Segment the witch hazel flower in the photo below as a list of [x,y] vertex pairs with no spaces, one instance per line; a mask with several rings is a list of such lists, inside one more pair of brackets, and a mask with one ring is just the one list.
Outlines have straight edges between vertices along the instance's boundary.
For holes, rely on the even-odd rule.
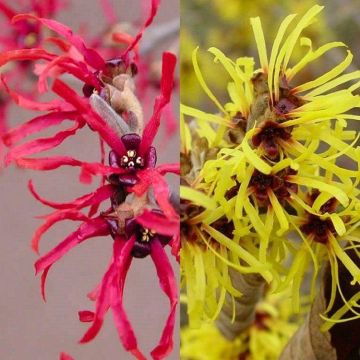
[[[2,53],[10,50],[23,49],[28,49],[41,44],[43,40],[43,32],[39,25],[27,20],[19,21],[15,26],[11,26],[11,20],[19,13],[31,12],[40,16],[49,16],[53,17],[56,13],[60,11],[64,4],[59,0],[55,1],[44,0],[40,1],[32,1],[25,5],[18,2],[2,1],[0,5],[0,23],[4,31],[0,39],[0,49]],[[24,62],[1,67],[2,74],[6,74],[7,80],[11,82],[13,86],[19,87],[28,77],[31,71],[30,62]],[[8,129],[7,118],[7,113],[11,100],[4,88],[0,85],[0,136],[4,135]],[[0,150],[0,156],[3,157],[4,151],[3,144],[1,141]]]
[[[314,299],[321,267],[329,260],[333,282],[327,308],[322,316],[329,316],[336,294],[340,293],[345,307],[357,317],[357,305],[343,294],[340,276],[337,269],[340,262],[351,275],[351,284],[359,283],[360,269],[357,261],[349,254],[357,248],[356,239],[359,221],[359,201],[357,187],[359,180],[359,150],[356,146],[359,134],[346,128],[350,121],[359,119],[355,112],[359,105],[359,96],[353,92],[359,87],[359,71],[343,74],[352,61],[352,53],[346,49],[344,60],[313,80],[301,84],[301,70],[335,48],[346,48],[342,42],[333,42],[314,49],[310,39],[301,37],[301,33],[311,24],[323,7],[315,5],[295,24],[295,15],[288,16],[282,23],[277,34],[269,58],[259,17],[251,20],[260,59],[260,69],[255,69],[255,60],[251,58],[230,59],[217,48],[209,48],[216,62],[228,72],[230,79],[227,89],[230,100],[223,106],[207,84],[197,61],[197,48],[193,54],[194,71],[204,91],[217,108],[212,114],[182,104],[181,111],[184,116],[193,118],[190,122],[182,121],[182,161],[183,167],[181,195],[186,206],[182,249],[198,244],[193,253],[183,251],[183,263],[190,268],[202,258],[215,255],[217,271],[228,274],[222,284],[224,288],[217,299],[209,299],[215,282],[205,275],[203,279],[207,285],[201,289],[197,278],[189,272],[183,272],[186,294],[196,289],[203,292],[196,298],[216,305],[212,320],[219,318],[218,327],[231,334],[238,315],[245,323],[251,322],[251,310],[242,315],[241,311],[260,300],[257,293],[251,300],[243,295],[249,293],[260,275],[262,279],[259,286],[265,282],[273,285],[274,292],[292,288],[293,308],[298,313],[301,309],[300,297],[306,277],[311,277],[310,295]],[[190,318],[209,319],[200,305],[193,311],[196,305],[191,303],[189,294],[188,314]],[[299,44],[306,54],[290,68],[293,51]],[[229,309],[234,299],[240,315]],[[337,314],[331,321],[346,321]],[[344,167],[340,162],[345,158],[351,166]],[[354,84],[346,87],[351,80]]]
[[[37,69],[39,76],[38,83],[39,93],[48,90],[47,79],[53,79],[51,90],[56,97],[48,102],[34,101],[10,89],[4,79],[7,91],[19,106],[47,112],[9,131],[4,138],[6,143],[14,145],[27,136],[69,120],[73,122],[71,128],[59,132],[48,138],[39,138],[12,147],[6,157],[6,163],[15,162],[20,167],[48,172],[63,166],[77,167],[81,169],[80,180],[88,184],[94,176],[100,176],[100,186],[93,192],[82,196],[68,203],[58,203],[44,199],[36,191],[33,184],[29,182],[29,189],[37,200],[55,210],[44,218],[44,222],[35,233],[32,242],[33,249],[38,252],[41,238],[53,225],[65,220],[80,222],[79,228],[35,263],[36,272],[41,274],[41,292],[45,298],[45,282],[50,268],[74,247],[91,238],[103,236],[113,240],[113,253],[111,262],[100,283],[88,296],[95,302],[95,311],[84,310],[79,312],[80,321],[92,323],[80,342],[86,343],[94,339],[101,329],[106,313],[112,310],[120,339],[125,349],[138,359],[147,359],[138,346],[136,337],[123,306],[123,295],[127,273],[134,258],[151,257],[156,268],[160,285],[170,302],[169,314],[158,344],[151,353],[152,359],[164,359],[171,351],[177,301],[176,279],[164,248],[171,245],[173,255],[178,256],[179,248],[179,224],[178,215],[171,203],[171,193],[164,175],[170,173],[179,174],[179,164],[163,164],[156,167],[156,151],[152,144],[159,128],[163,109],[170,102],[176,58],[172,53],[164,53],[160,89],[160,94],[155,100],[153,114],[145,125],[141,102],[137,98],[133,78],[136,72],[136,65],[130,60],[131,52],[140,39],[144,30],[152,21],[158,5],[158,1],[153,1],[151,13],[145,25],[126,50],[117,58],[106,60],[95,50],[87,47],[84,41],[65,26],[55,21],[28,15],[19,15],[14,21],[24,18],[39,22],[63,37],[54,41],[64,53],[59,55],[42,49],[17,50],[5,53],[0,61],[4,64],[13,60],[45,60]],[[68,156],[52,156],[32,158],[31,156],[57,147],[86,125],[100,137],[102,162],[87,162]],[[65,73],[73,76],[83,83],[83,94],[79,94],[58,77]],[[109,165],[105,164],[106,145],[109,147]],[[98,210],[106,201],[110,202],[104,212]]]

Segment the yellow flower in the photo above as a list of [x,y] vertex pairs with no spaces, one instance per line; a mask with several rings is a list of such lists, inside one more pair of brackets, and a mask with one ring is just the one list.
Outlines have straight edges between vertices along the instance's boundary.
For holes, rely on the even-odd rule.
[[[360,106],[360,97],[353,92],[360,86],[360,71],[343,74],[352,61],[352,53],[348,50],[343,61],[313,80],[301,83],[301,71],[309,64],[319,60],[326,52],[346,46],[339,42],[332,42],[313,50],[310,38],[301,38],[301,33],[312,23],[323,7],[315,5],[295,23],[296,15],[290,15],[281,23],[269,57],[260,18],[251,19],[260,60],[260,68],[255,70],[253,58],[241,58],[233,62],[216,48],[208,49],[229,75],[230,80],[226,88],[230,101],[223,106],[208,85],[197,61],[197,49],[193,54],[194,71],[202,88],[217,108],[213,114],[182,105],[183,134],[187,134],[183,149],[188,152],[194,176],[191,182],[187,181],[181,195],[187,202],[202,208],[186,222],[193,226],[195,243],[183,237],[183,262],[188,272],[184,279],[188,287],[188,301],[190,301],[189,288],[195,293],[202,289],[202,305],[196,311],[198,324],[203,319],[214,319],[221,309],[226,291],[235,297],[235,291],[228,276],[228,266],[243,274],[259,272],[270,285],[273,292],[280,292],[291,288],[294,310],[299,312],[301,308],[300,299],[305,279],[311,277],[310,295],[314,297],[320,268],[329,260],[333,282],[327,314],[333,305],[336,292],[340,293],[347,309],[360,316],[356,309],[358,300],[351,302],[342,295],[338,270],[339,260],[351,274],[353,283],[360,283],[360,269],[348,255],[346,250],[359,248],[355,239],[360,223],[360,207],[358,186],[360,179],[360,152],[356,145],[359,136],[355,131],[347,130],[348,121],[360,119],[353,111]],[[194,253],[200,248],[203,259],[211,254],[217,261],[213,262],[215,278],[222,274],[226,287],[206,276],[195,276],[198,270]],[[290,66],[294,49],[298,46],[306,50],[301,59]],[[206,145],[206,152],[191,148],[191,138],[203,141]],[[211,315],[204,316],[206,304],[212,302],[211,296],[216,299]],[[343,310],[337,312],[332,321],[338,320]],[[188,124],[186,117],[194,118]],[[346,159],[346,168],[341,164]],[[346,86],[351,80],[355,84]],[[203,266],[202,274],[208,270]]]

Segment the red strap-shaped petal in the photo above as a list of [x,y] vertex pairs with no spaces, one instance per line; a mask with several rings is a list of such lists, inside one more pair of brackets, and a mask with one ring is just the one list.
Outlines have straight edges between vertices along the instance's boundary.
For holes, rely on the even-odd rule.
[[66,156],[54,156],[56,157],[34,158],[20,158],[16,159],[16,163],[18,166],[23,168],[41,171],[48,171],[56,169],[60,167],[65,166],[80,167],[87,176],[91,175],[95,175],[108,176],[112,174],[122,174],[126,172],[126,169],[120,168],[114,168],[109,166],[105,166],[99,163],[89,163],[85,162]]
[[145,23],[142,28],[136,36],[133,41],[128,47],[125,52],[123,56],[126,58],[131,50],[135,48],[142,37],[145,30],[153,21],[156,15],[160,4],[160,0],[151,0],[151,6],[149,15],[145,22]]
[[16,15],[16,14],[15,10],[14,10],[7,5],[2,2],[0,4],[0,12],[4,14],[9,20]]
[[63,352],[60,354],[60,356],[59,360],[74,360],[74,358],[67,354]]
[[23,95],[17,93],[17,92],[13,91],[8,87],[6,82],[4,76],[0,74],[1,80],[4,86],[6,91],[11,97],[17,105],[23,108],[31,110],[40,111],[71,111],[75,108],[70,104],[61,100],[57,99],[44,103],[41,103],[32,99],[28,98]]
[[121,154],[125,154],[125,148],[121,140],[111,127],[94,111],[92,109],[87,99],[82,98],[76,94],[77,93],[63,82],[59,80],[55,80],[53,87],[53,91],[63,98],[79,110],[85,120],[93,130],[99,133],[101,137],[116,153]]
[[114,249],[114,255],[116,262],[115,262],[117,269],[117,277],[114,278],[111,287],[111,306],[114,318],[114,320],[118,333],[120,339],[125,349],[130,352],[139,360],[147,360],[138,348],[137,341],[134,331],[123,307],[123,292],[127,273],[132,260],[131,251],[133,248],[135,238],[133,237],[127,242],[130,242],[129,246],[125,249],[121,249],[115,240]]
[[78,112],[72,111],[62,111],[58,112],[53,112],[33,118],[33,119],[17,127],[10,130],[3,136],[3,140],[6,146],[13,146],[17,142],[30,135],[34,133],[37,133],[52,126],[58,125],[67,120],[76,120],[79,116]]
[[177,234],[180,230],[180,224],[179,219],[173,220],[168,219],[162,215],[160,215],[148,210],[144,210],[142,214],[136,217],[137,222],[141,224],[143,227],[154,230],[155,232],[163,235],[172,236]]
[[113,189],[114,189],[112,185],[105,185],[97,189],[93,192],[87,194],[73,200],[69,202],[61,203],[53,202],[45,199],[41,197],[36,191],[31,180],[28,183],[28,187],[31,193],[35,198],[35,199],[39,201],[43,204],[47,206],[51,207],[55,209],[79,209],[103,202],[105,200],[109,199],[113,193]]
[[[118,279],[124,282],[125,280],[127,269],[130,264],[131,257],[129,256],[133,246],[134,240],[133,238],[128,241],[121,239],[114,240],[114,258],[103,278],[101,284],[99,294],[96,300],[96,309],[93,323],[84,335],[80,341],[80,343],[86,343],[94,339],[100,330],[102,326],[106,312],[107,312],[111,305],[111,293],[115,280]],[[120,271],[117,267],[117,261],[120,261]],[[119,259],[115,258],[119,256]]]
[[33,48],[31,49],[23,49],[13,50],[7,51],[0,53],[0,67],[11,61],[17,61],[38,60],[46,60],[51,61],[57,56],[53,54],[48,52],[43,49],[39,48]]
[[162,246],[158,240],[152,241],[151,252],[151,256],[155,265],[161,288],[168,297],[170,302],[170,311],[163,331],[158,345],[152,350],[151,354],[154,360],[160,360],[165,358],[171,351],[173,347],[173,336],[178,298],[176,280],[172,267]]
[[107,21],[108,25],[112,25],[116,23],[119,20],[117,20],[115,8],[113,6],[110,2],[109,0],[102,0],[100,1],[102,8],[103,12]]
[[104,60],[96,50],[87,47],[83,39],[79,36],[73,33],[70,28],[54,20],[50,19],[40,18],[34,15],[30,14],[19,14],[13,18],[12,23],[25,19],[29,19],[38,21],[44,25],[58,34],[64,37],[83,55],[86,62],[95,69],[100,70],[104,68],[105,64]]
[[180,165],[179,163],[176,163],[172,164],[163,164],[157,167],[157,171],[162,175],[164,175],[168,173],[172,173],[175,174],[180,175]]
[[44,301],[45,303],[46,301],[46,281],[48,273],[51,267],[51,265],[49,265],[49,266],[45,268],[41,276],[41,294]]
[[170,191],[167,183],[164,177],[155,169],[149,168],[138,172],[139,182],[131,188],[129,190],[140,196],[143,194],[152,186],[154,194],[156,201],[167,218],[176,220],[178,216],[171,203],[170,202]]
[[82,322],[93,322],[95,317],[95,313],[91,311],[85,310],[78,312],[79,320]]
[[55,157],[35,158],[37,159],[27,158],[20,158],[16,160],[17,165],[23,168],[42,171],[47,171],[56,169],[63,166],[74,166],[81,167],[83,163],[82,161],[66,156],[53,156]]
[[142,141],[140,148],[140,153],[145,153],[151,145],[157,133],[158,129],[160,125],[160,121],[163,108],[168,104],[171,98],[171,94],[173,89],[173,80],[176,63],[176,56],[171,53],[163,53],[162,66],[161,91],[160,95],[156,98],[154,107],[153,114],[146,126],[143,132]]
[[31,245],[33,250],[37,253],[39,252],[39,243],[44,233],[55,224],[61,221],[69,220],[74,221],[88,221],[89,219],[87,216],[76,210],[60,210],[62,211],[57,211],[51,214],[46,217],[46,221],[37,229],[31,241]]
[[27,143],[22,144],[16,147],[13,147],[8,153],[5,158],[5,164],[8,165],[15,160],[22,157],[45,151],[52,149],[58,146],[68,138],[74,135],[78,130],[84,126],[84,122],[79,122],[67,130],[61,131],[56,134],[52,137],[33,140]]
[[88,239],[99,236],[104,236],[109,234],[109,230],[108,225],[104,219],[100,217],[91,220],[87,222],[82,224],[76,231],[71,234],[54,248],[45,255],[36,261],[35,265],[36,273],[45,269],[53,264],[63,257],[65,254],[77,245]]

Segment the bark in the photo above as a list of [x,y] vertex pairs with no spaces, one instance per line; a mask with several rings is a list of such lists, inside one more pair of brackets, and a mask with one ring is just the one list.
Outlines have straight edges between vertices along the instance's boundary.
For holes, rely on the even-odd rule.
[[233,311],[233,300],[229,294],[226,295],[225,303],[219,316],[216,322],[218,328],[223,335],[229,340],[233,340],[253,323],[255,319],[255,314],[256,306],[259,301],[263,297],[265,280],[260,275],[256,274],[241,274],[231,269],[229,270],[233,286],[244,295],[235,300],[235,321],[232,323]]

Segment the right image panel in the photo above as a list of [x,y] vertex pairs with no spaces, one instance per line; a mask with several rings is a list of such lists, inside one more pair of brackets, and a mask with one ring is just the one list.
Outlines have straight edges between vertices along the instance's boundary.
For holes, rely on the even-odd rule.
[[270,0],[181,0],[181,90],[180,94],[181,168],[180,206],[181,216],[181,360],[360,360],[360,150],[359,145],[360,95],[360,12],[356,1],[329,0],[324,7],[312,0],[275,2]]

